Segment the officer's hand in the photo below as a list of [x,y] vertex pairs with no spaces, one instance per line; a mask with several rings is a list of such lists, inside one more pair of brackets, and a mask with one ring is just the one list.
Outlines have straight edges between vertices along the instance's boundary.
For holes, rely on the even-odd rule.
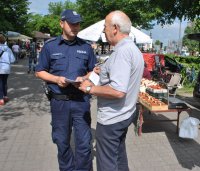
[[70,84],[66,81],[65,77],[58,77],[57,82],[58,86],[63,88],[68,86]]
[[78,82],[83,82],[85,79],[85,77],[77,77],[75,81]]

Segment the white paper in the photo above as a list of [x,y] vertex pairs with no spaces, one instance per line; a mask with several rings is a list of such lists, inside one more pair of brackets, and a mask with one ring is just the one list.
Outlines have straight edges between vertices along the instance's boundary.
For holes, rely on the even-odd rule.
[[89,77],[89,79],[92,83],[93,82],[94,85],[98,85],[99,81],[99,79],[100,79],[98,74],[97,74],[93,71],[92,71]]

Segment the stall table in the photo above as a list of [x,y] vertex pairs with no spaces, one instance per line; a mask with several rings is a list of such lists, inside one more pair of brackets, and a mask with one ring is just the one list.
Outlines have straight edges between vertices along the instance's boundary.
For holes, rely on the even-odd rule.
[[[189,106],[188,108],[177,108],[173,109],[161,110],[152,110],[148,108],[141,103],[139,103],[139,124],[138,135],[141,136],[142,132],[142,124],[145,122],[162,122],[177,121],[176,132],[178,135],[179,131],[179,124],[180,114],[185,111],[189,112],[188,111],[190,110]],[[160,120],[152,120],[144,121],[143,116],[144,110],[149,111],[151,113],[163,113],[172,112],[177,113],[177,117],[176,119]]]

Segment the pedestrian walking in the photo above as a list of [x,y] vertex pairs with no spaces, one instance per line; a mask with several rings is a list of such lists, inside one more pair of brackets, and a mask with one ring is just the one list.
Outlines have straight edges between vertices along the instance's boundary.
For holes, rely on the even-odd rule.
[[12,50],[15,57],[15,62],[17,63],[19,59],[20,50],[20,46],[15,42],[12,47]]
[[15,58],[13,54],[11,49],[5,44],[6,40],[5,36],[2,34],[0,34],[0,106],[4,105],[9,100],[7,94],[7,83],[8,77],[10,73],[11,67],[10,65],[15,61]]
[[28,73],[32,72],[31,71],[35,72],[35,69],[37,61],[37,51],[36,44],[34,41],[30,43],[30,47],[29,51],[30,51],[28,58],[29,64]]
[[[50,90],[49,94],[52,118],[52,138],[58,149],[58,160],[60,171],[91,171],[92,167],[91,144],[92,135],[91,134],[91,126],[90,103],[90,96],[82,92],[66,79],[70,80],[74,80],[79,76],[83,76],[94,69],[96,58],[90,45],[81,39],[77,37],[77,35],[80,29],[81,16],[76,11],[68,9],[61,13],[60,25],[62,29],[62,35],[48,40],[43,47],[40,53],[39,62],[36,68],[36,76],[47,82],[48,89]],[[73,129],[75,145],[75,150],[74,155],[70,144],[70,139],[72,131],[72,127]]]
[[99,85],[95,86],[91,82],[86,80],[80,85],[79,89],[87,93],[97,96],[98,104],[96,135],[96,149],[97,171],[129,171],[125,144],[125,140],[129,125],[133,122],[133,119],[136,114],[136,102],[137,102],[141,79],[143,74],[144,66],[143,56],[129,35],[131,28],[131,22],[128,16],[121,11],[114,11],[107,15],[105,19],[104,30],[106,38],[110,45],[114,46],[113,52],[104,64],[100,66],[100,72],[99,74],[100,78]]

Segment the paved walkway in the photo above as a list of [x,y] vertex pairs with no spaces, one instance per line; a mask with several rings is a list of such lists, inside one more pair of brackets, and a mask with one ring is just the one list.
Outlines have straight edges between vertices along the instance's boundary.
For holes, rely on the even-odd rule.
[[[55,146],[51,140],[51,133],[49,107],[49,103],[43,93],[41,86],[41,81],[32,74],[27,74],[27,62],[25,58],[17,64],[13,65],[13,71],[9,78],[9,96],[11,99],[4,107],[0,107],[0,171],[58,171],[58,166],[56,156],[57,151]],[[130,171],[183,171],[187,170],[200,171],[200,138],[193,140],[180,139],[175,132],[176,124],[171,122],[164,123],[159,122],[154,124],[144,124],[143,129],[143,133],[141,137],[135,136],[133,124],[129,129],[127,139],[127,148]],[[91,104],[92,104],[92,132],[94,137],[95,133],[96,117],[96,101],[94,98]],[[174,116],[176,115],[168,113],[149,116],[145,114],[145,118],[150,117],[154,119],[163,119],[176,117]],[[192,108],[191,115],[199,119],[200,119],[200,110],[197,108]],[[93,139],[93,159],[94,171],[96,171],[95,154],[95,139]],[[181,120],[188,115],[185,112],[181,117]]]

